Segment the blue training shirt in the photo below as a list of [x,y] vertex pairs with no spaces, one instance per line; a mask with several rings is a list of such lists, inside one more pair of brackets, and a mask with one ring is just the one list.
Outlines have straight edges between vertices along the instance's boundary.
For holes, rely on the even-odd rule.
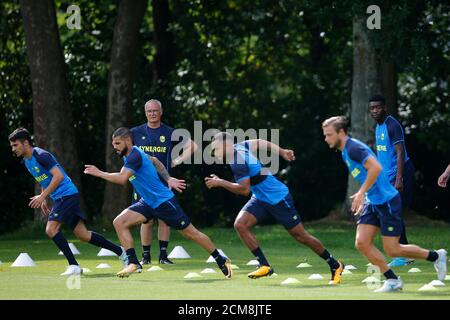
[[78,190],[56,159],[54,155],[47,151],[34,146],[31,158],[29,159],[24,158],[24,163],[27,169],[43,189],[47,188],[54,176],[49,172],[57,165],[64,177],[64,178],[57,187],[49,196],[54,200],[60,199],[60,198],[78,193]]
[[146,204],[153,208],[157,207],[164,202],[174,197],[174,193],[161,181],[153,164],[146,154],[142,150],[135,146],[133,148],[129,155],[123,158],[124,163],[124,167],[133,172],[133,175],[128,179],[134,188],[144,200]]
[[[238,183],[243,180],[258,175],[263,167],[259,160],[250,152],[250,141],[245,141],[234,145],[235,152],[233,161],[230,166],[235,178]],[[274,205],[278,203],[286,197],[289,193],[289,189],[285,184],[281,182],[269,172],[267,170],[267,178],[259,184],[249,187],[254,197],[259,200]]]
[[155,157],[162,162],[168,171],[170,172],[172,159],[171,156],[171,151],[174,145],[181,141],[171,141],[172,134],[175,129],[163,123],[162,122],[160,127],[155,129],[151,128],[145,123],[131,129],[134,145],[138,147],[147,154]]
[[382,124],[377,124],[376,129],[376,147],[378,159],[387,175],[388,175],[389,180],[393,180],[396,176],[397,172],[397,153],[394,144],[403,143],[404,153],[405,157],[404,162],[406,163],[409,159],[405,146],[403,129],[400,123],[392,116],[388,116]]
[[[367,171],[363,165],[369,157],[374,157],[376,160],[376,155],[367,145],[356,139],[349,137],[342,152],[342,157],[348,168],[352,176],[361,184],[363,184],[367,176]],[[366,193],[366,202],[377,205],[385,203],[395,197],[399,192],[391,185],[385,172],[382,169],[376,181]]]

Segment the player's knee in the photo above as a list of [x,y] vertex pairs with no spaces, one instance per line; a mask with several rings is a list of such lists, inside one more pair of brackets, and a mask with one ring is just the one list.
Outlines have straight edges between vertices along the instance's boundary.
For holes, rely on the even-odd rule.
[[370,244],[366,241],[360,240],[361,239],[356,239],[355,244],[356,249],[361,252],[365,252],[369,247]]
[[401,253],[400,246],[385,246],[384,249],[385,253],[390,257],[396,257],[401,256]]
[[190,230],[183,230],[182,233],[184,237],[188,240],[192,240],[191,241],[196,239],[196,233]]
[[45,231],[47,235],[50,239],[54,237],[58,232],[57,228],[51,226],[47,226]]
[[120,217],[116,217],[113,221],[113,225],[116,231],[117,230],[123,229],[124,225],[124,221]]
[[247,225],[241,220],[236,220],[234,223],[234,229],[239,233],[241,233],[247,231],[249,229]]

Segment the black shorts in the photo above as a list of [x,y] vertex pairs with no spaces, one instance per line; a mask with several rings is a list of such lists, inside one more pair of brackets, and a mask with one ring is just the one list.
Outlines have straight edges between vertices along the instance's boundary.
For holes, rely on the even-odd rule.
[[278,203],[273,205],[263,201],[261,201],[253,197],[245,204],[241,211],[245,211],[251,214],[256,218],[258,222],[262,221],[267,215],[271,215],[282,225],[288,230],[290,230],[301,222],[300,216],[294,206],[293,200],[292,196],[289,194]]
[[142,198],[137,202],[129,207],[128,209],[139,213],[143,215],[147,220],[147,222],[152,219],[159,219],[163,221],[168,225],[178,230],[182,230],[188,227],[191,223],[190,219],[185,213],[178,203],[174,197],[169,200],[164,202],[155,208],[151,208]]
[[63,197],[54,201],[53,207],[48,217],[48,221],[56,221],[68,225],[72,231],[74,230],[80,220],[85,220],[85,214],[81,211],[80,202],[80,198],[78,193]]

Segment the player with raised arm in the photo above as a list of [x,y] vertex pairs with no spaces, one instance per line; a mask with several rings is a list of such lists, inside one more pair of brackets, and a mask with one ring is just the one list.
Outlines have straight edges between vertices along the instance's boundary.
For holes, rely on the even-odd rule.
[[280,147],[263,139],[249,140],[234,145],[233,137],[228,133],[222,132],[215,135],[212,142],[212,149],[215,156],[226,161],[231,166],[236,182],[232,182],[222,179],[215,175],[204,178],[207,188],[223,188],[233,193],[246,196],[251,195],[250,199],[239,213],[235,221],[234,226],[241,239],[248,248],[254,254],[260,265],[256,271],[249,273],[248,277],[254,279],[271,275],[274,271],[264,254],[251,228],[271,214],[279,223],[283,225],[291,236],[297,241],[307,246],[328,263],[331,273],[330,284],[339,284],[344,266],[341,262],[335,259],[319,240],[314,237],[304,229],[300,216],[294,206],[294,202],[287,186],[274,177],[268,170],[263,167],[259,161],[252,153],[259,149],[269,149],[274,153],[279,155],[288,161],[295,160],[294,152]]
[[[133,226],[144,223],[149,220],[155,218],[163,220],[167,225],[180,231],[183,236],[195,242],[208,252],[215,260],[224,275],[228,278],[232,277],[232,271],[230,261],[219,253],[210,238],[195,228],[188,217],[178,203],[171,189],[174,189],[181,192],[186,186],[184,180],[180,180],[170,177],[163,164],[157,158],[148,156],[140,148],[133,146],[131,130],[123,127],[116,130],[112,136],[112,144],[117,154],[123,158],[124,164],[120,172],[112,173],[104,172],[92,165],[85,165],[85,173],[116,184],[125,184],[129,181],[141,197],[139,201],[121,212],[114,220],[113,224],[123,247],[125,248],[129,261],[129,265],[116,274],[120,277],[125,277],[135,272],[140,272],[142,267],[137,258],[130,229]],[[159,176],[166,180],[167,186],[162,183]]]

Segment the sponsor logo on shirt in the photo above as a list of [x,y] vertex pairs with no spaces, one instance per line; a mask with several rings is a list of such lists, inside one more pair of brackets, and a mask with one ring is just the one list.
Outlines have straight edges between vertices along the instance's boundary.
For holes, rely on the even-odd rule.
[[377,151],[385,151],[386,153],[387,149],[387,146],[385,145],[377,145]]
[[147,153],[151,152],[152,153],[158,152],[159,153],[166,153],[167,151],[167,147],[165,146],[139,146],[139,148],[143,151]]
[[47,179],[48,177],[45,173],[39,176],[35,177],[35,180],[38,182],[42,182],[42,181]]
[[357,168],[355,168],[351,173],[354,178],[355,178],[360,174],[360,170]]

